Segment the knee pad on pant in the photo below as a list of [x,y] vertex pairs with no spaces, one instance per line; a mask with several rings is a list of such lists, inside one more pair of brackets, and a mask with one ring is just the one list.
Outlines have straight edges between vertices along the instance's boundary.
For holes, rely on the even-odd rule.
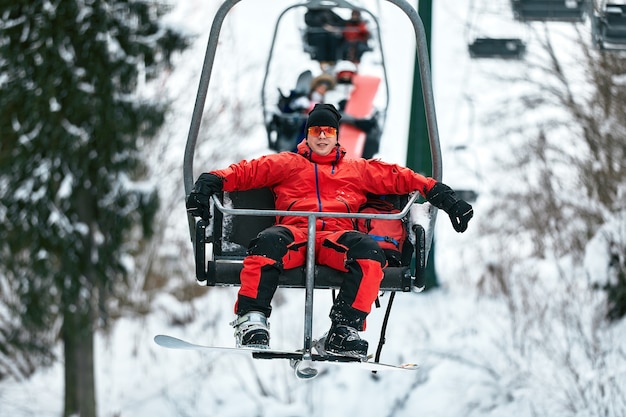
[[386,265],[386,258],[383,251],[375,240],[366,234],[358,232],[347,232],[338,239],[338,243],[345,245],[349,248],[346,255],[348,259],[356,260],[361,259],[367,259],[379,262],[382,268]]
[[281,262],[282,258],[286,255],[288,245],[294,241],[293,235],[288,229],[277,226],[273,226],[259,233],[258,237],[251,241],[248,250],[248,255],[255,255],[264,256],[274,260],[277,262]]

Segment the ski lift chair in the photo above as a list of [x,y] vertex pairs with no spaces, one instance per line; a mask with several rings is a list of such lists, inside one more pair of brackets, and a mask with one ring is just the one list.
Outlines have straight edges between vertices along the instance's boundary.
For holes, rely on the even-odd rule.
[[[196,278],[207,285],[220,286],[239,285],[239,276],[246,247],[258,231],[272,224],[273,217],[288,215],[308,217],[308,241],[305,267],[286,270],[281,278],[279,286],[305,288],[303,359],[310,360],[312,356],[313,291],[317,288],[337,288],[343,277],[340,273],[324,266],[315,265],[315,226],[317,217],[375,218],[388,219],[401,219],[416,210],[424,214],[426,227],[416,224],[412,225],[410,232],[414,232],[414,245],[416,249],[416,268],[411,272],[409,265],[395,268],[386,267],[381,290],[408,291],[413,286],[422,286],[421,275],[432,241],[438,211],[429,203],[414,205],[419,193],[413,193],[401,212],[388,214],[356,213],[331,213],[278,211],[273,209],[273,196],[267,188],[226,194],[219,198],[215,194],[211,199],[213,217],[210,224],[191,215],[187,215],[196,264]],[[404,0],[386,0],[403,10],[413,25],[416,39],[416,52],[422,90],[432,162],[432,178],[441,182],[441,151],[438,133],[426,36],[423,24],[415,8]],[[183,172],[185,195],[189,195],[194,184],[193,160],[219,37],[219,32],[227,13],[241,0],[224,0],[217,12],[212,24],[184,155]],[[364,10],[343,0],[309,0],[291,7],[317,5],[344,7]],[[207,245],[212,246],[209,258],[207,254]]]
[[522,58],[526,51],[526,45],[520,38],[476,38],[468,47],[471,58],[491,58],[514,59],[518,59]]
[[582,22],[588,6],[588,0],[512,0],[512,7],[515,18],[521,21],[554,21],[577,22]]
[[616,50],[626,50],[626,4],[614,4],[610,3],[605,5],[604,9],[600,15],[594,17],[595,22],[595,26],[593,30],[596,44],[601,50],[609,49]]
[[[219,198],[215,196],[212,200],[212,209],[214,216],[209,225],[203,220],[198,221],[196,225],[195,247],[196,277],[198,281],[208,286],[240,286],[239,274],[242,268],[247,246],[261,231],[273,225],[275,216],[312,216],[313,233],[309,232],[309,245],[314,246],[315,224],[315,217],[333,217],[333,213],[303,213],[275,210],[273,196],[268,188],[225,193]],[[423,288],[426,250],[425,239],[425,230],[420,224],[413,224],[408,232],[413,234],[416,262],[413,268],[408,265],[385,268],[381,291],[411,291],[413,287]],[[315,288],[339,288],[343,280],[343,274],[339,271],[320,265],[314,265]],[[307,265],[299,268],[284,270],[279,279],[279,286],[289,288],[306,288]],[[400,214],[357,214],[335,213],[335,216],[393,218],[404,218],[408,221],[410,209],[418,196],[417,194],[405,199],[407,203]]]

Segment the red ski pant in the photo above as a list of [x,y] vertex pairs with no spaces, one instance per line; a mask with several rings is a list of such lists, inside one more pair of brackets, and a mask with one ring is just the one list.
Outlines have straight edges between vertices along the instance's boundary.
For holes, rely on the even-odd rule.
[[[268,317],[271,312],[271,301],[278,285],[278,278],[283,269],[298,268],[306,263],[307,229],[290,226],[273,226],[263,231],[250,244],[240,276],[241,285],[234,311],[240,315],[250,311],[261,311]],[[350,230],[332,232],[320,231],[316,232],[316,264],[327,266],[345,273],[337,299],[356,310],[364,317],[369,313],[378,293],[383,276],[383,269],[387,263],[385,257],[377,242],[365,233]]]

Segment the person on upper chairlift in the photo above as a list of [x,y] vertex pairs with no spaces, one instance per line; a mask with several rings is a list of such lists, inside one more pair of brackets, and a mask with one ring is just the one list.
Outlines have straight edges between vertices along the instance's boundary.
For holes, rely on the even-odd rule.
[[316,77],[312,80],[309,94],[310,106],[308,111],[312,110],[315,104],[320,103],[324,103],[327,92],[334,89],[336,84],[336,78],[330,74],[323,73]]
[[356,117],[346,112],[346,107],[354,88],[353,79],[357,74],[357,65],[350,61],[344,60],[338,62],[334,68],[335,76],[337,84],[329,98],[328,102],[333,103],[337,103],[337,108],[341,111],[343,123],[351,124],[361,130],[366,134],[366,143],[371,144],[363,149],[362,157],[367,158],[373,157],[378,150],[378,145],[382,133],[379,118],[380,114],[376,111],[372,114],[365,117]]
[[333,90],[332,94],[329,95],[329,102],[333,103],[337,103],[337,107],[343,115],[348,99],[350,96],[354,87],[353,82],[353,78],[357,73],[357,66],[352,61],[342,60],[337,63],[333,69],[335,78],[336,86]]
[[[343,123],[351,124],[366,133],[366,142],[378,143],[381,133],[377,112],[368,117],[358,118],[345,113],[345,108],[353,88],[352,80],[358,71],[355,64],[349,61],[341,60],[334,66],[334,75],[323,73],[312,79],[308,96],[294,89],[292,89],[289,96],[280,95],[278,108],[281,113],[289,115],[296,113],[303,115],[300,127],[294,129],[293,120],[290,116],[288,123],[282,123],[279,115],[273,128],[281,138],[291,138],[288,140],[281,140],[282,147],[278,151],[289,150],[296,152],[297,143],[305,136],[306,116],[315,104],[327,102],[336,105],[342,115]],[[367,148],[362,156],[366,158],[372,158],[378,146]],[[288,147],[284,145],[288,143],[292,144]]]
[[315,104],[320,103],[324,103],[327,92],[333,90],[337,83],[335,77],[326,73],[322,73],[311,81],[308,94],[306,95],[291,89],[289,97],[281,97],[279,100],[279,110],[284,113],[288,113],[301,112],[307,114],[311,111]]
[[[215,170],[200,175],[185,202],[189,214],[208,220],[210,216],[209,198],[214,193],[269,187],[275,196],[275,209],[292,211],[357,213],[366,201],[368,194],[406,194],[418,190],[431,204],[447,212],[456,231],[464,233],[473,214],[472,206],[458,197],[450,187],[432,178],[425,177],[407,168],[374,160],[344,158],[345,152],[339,141],[339,129],[340,113],[331,104],[317,104],[308,116],[306,137],[298,146],[298,153],[282,152],[232,164],[228,168]],[[375,239],[368,234],[355,230],[353,219],[347,218],[319,217],[316,221],[316,263],[342,271],[345,276],[330,312],[331,325],[329,331],[321,340],[326,351],[337,354],[354,356],[363,360],[367,357],[368,343],[359,336],[358,331],[364,330],[365,321],[377,296],[387,261],[383,251]],[[272,310],[271,302],[277,288],[281,271],[302,266],[306,261],[308,217],[279,216],[273,226],[261,232],[250,243],[240,276],[241,285],[234,309],[237,316],[233,323],[237,345],[268,348],[270,339],[268,321]]]
[[307,115],[313,108],[316,104],[325,102],[326,94],[335,88],[336,82],[335,77],[327,73],[323,73],[316,77],[311,81],[309,92],[306,96],[292,90],[289,97],[279,99],[279,109],[282,113],[289,114],[297,113],[302,114],[302,122],[298,117],[299,125],[296,130],[292,124],[286,125],[277,125],[277,133],[291,139],[288,141],[282,141],[283,144],[287,143],[291,143],[290,148],[281,150],[289,150],[296,152],[296,148],[299,140],[305,136],[305,128]]
[[356,64],[359,63],[364,52],[370,50],[368,42],[371,36],[369,29],[359,10],[352,10],[351,18],[347,21],[346,21],[342,31],[344,41],[343,52],[343,59],[348,60]]
[[345,20],[328,8],[320,8],[318,9],[308,9],[304,17],[305,23],[307,26],[305,34],[305,42],[313,48],[311,58],[319,62],[322,68],[334,65],[335,62],[341,58],[343,38],[342,29],[345,24]]

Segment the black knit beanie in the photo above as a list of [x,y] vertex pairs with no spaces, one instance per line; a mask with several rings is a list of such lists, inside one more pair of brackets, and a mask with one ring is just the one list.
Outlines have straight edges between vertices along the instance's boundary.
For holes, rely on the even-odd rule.
[[316,104],[314,108],[309,112],[309,116],[306,125],[307,131],[310,126],[328,126],[333,127],[338,129],[341,116],[337,109],[333,105],[329,104]]

